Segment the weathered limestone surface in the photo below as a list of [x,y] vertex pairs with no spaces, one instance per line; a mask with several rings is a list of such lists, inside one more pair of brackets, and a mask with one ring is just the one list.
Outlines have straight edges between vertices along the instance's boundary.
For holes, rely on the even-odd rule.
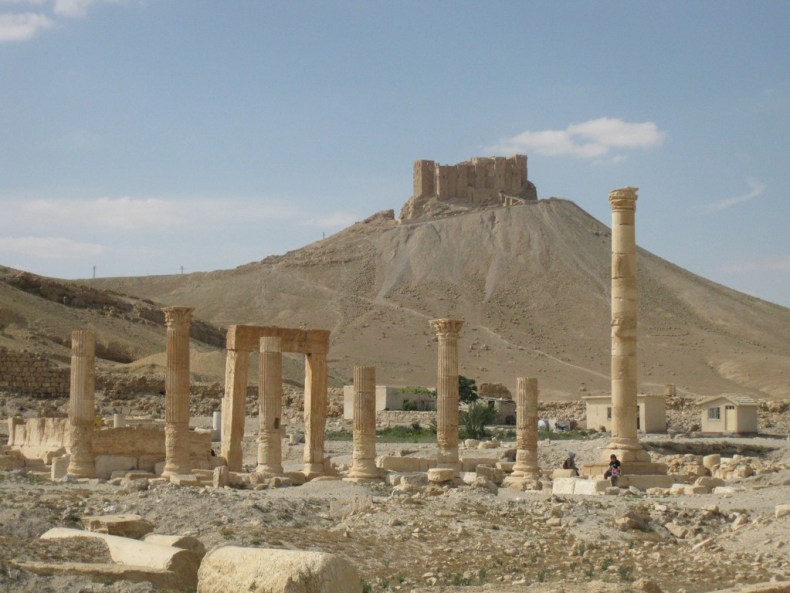
[[538,426],[538,386],[536,378],[528,378],[518,377],[517,382],[516,405],[517,445],[516,458],[512,473],[507,479],[506,484],[511,487],[520,482],[525,488],[538,489],[542,487],[539,480],[541,472],[538,463]]
[[419,160],[414,162],[414,193],[401,210],[401,218],[405,220],[440,215],[450,209],[450,204],[476,208],[495,206],[511,205],[537,199],[537,193],[534,185],[527,179],[527,155],[516,155],[512,157],[475,157],[470,160],[454,165],[442,165],[429,160]]
[[191,468],[189,460],[189,391],[190,387],[189,368],[189,357],[190,351],[189,334],[193,308],[184,307],[170,307],[163,309],[167,326],[167,343],[166,347],[167,365],[165,379],[166,392],[165,401],[165,419],[166,453],[163,477],[168,477],[172,474],[187,474]]
[[354,366],[354,387],[353,440],[353,462],[347,479],[354,480],[379,480],[380,474],[376,464],[376,398],[375,367]]
[[140,516],[135,514],[123,514],[116,515],[86,516],[82,517],[82,523],[86,530],[97,533],[101,533],[135,539],[139,539],[154,530],[154,525]]
[[198,593],[227,593],[233,591],[244,591],[250,593],[362,593],[362,583],[356,570],[349,562],[329,553],[275,549],[249,548],[228,546],[214,549],[205,556],[198,572]]
[[437,441],[438,447],[437,464],[438,468],[449,468],[455,470],[457,476],[461,466],[459,459],[459,438],[458,425],[459,421],[458,348],[459,333],[464,323],[464,320],[444,319],[430,320],[431,325],[437,335],[438,343],[437,401]]
[[282,458],[282,361],[281,338],[272,336],[260,338],[259,391],[259,426],[258,449],[258,466],[255,473],[277,475],[283,473]]
[[304,459],[304,473],[309,478],[327,474],[324,457],[325,431],[328,403],[327,381],[328,377],[326,353],[313,353],[305,356],[305,405],[304,414],[305,436]]
[[125,579],[139,581],[148,581],[161,588],[180,590],[194,588],[197,583],[197,574],[200,558],[194,553],[188,550],[111,535],[65,528],[53,528],[40,537],[47,540],[79,537],[90,537],[104,540],[113,561],[121,566],[112,565],[69,563],[61,565],[53,563],[26,563],[24,567],[38,572],[35,568],[51,571],[48,573],[89,574],[116,579]]
[[76,477],[95,477],[94,455],[92,445],[94,428],[95,404],[95,337],[92,332],[85,330],[72,331],[72,345],[69,411],[70,435],[70,457],[68,473]]
[[242,444],[244,434],[245,408],[249,361],[249,352],[228,348],[226,360],[225,393],[222,403],[221,455],[225,458],[231,471],[242,471]]

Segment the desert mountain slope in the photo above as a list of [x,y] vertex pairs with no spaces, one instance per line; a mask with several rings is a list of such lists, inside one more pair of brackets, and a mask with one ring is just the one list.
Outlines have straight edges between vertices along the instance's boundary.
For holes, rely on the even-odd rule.
[[[514,389],[516,376],[538,376],[543,396],[570,398],[609,390],[610,229],[567,200],[549,199],[508,207],[490,208],[434,219],[400,223],[384,212],[303,248],[231,270],[176,276],[99,279],[90,284],[166,304],[196,307],[196,316],[222,326],[236,323],[331,329],[330,361],[333,371],[350,376],[354,364],[376,365],[378,384],[435,384],[437,347],[427,320],[440,317],[464,318],[459,357],[461,373],[482,382],[501,382]],[[640,391],[661,392],[664,383],[675,383],[680,391],[703,395],[737,390],[766,398],[789,398],[790,311],[705,280],[640,249],[639,258],[640,315],[639,324]]]

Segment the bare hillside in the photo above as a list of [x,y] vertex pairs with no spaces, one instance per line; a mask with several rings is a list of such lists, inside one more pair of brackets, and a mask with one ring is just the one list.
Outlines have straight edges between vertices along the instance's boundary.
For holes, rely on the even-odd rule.
[[[330,329],[332,333],[330,362],[334,371],[349,377],[354,364],[376,365],[378,383],[433,385],[436,373],[435,342],[427,320],[439,317],[457,317],[467,321],[461,335],[460,372],[481,382],[502,382],[514,389],[516,376],[538,376],[543,396],[566,398],[609,390],[610,229],[567,200],[549,199],[508,207],[490,208],[416,222],[399,222],[387,211],[304,248],[230,270],[177,276],[100,279],[89,284],[171,305],[195,306],[197,316],[220,326],[238,323]],[[717,285],[642,250],[639,255],[640,309],[640,391],[660,392],[664,383],[675,383],[681,392],[704,395],[737,390],[765,398],[790,398],[790,386],[784,373],[790,364],[790,310]]]

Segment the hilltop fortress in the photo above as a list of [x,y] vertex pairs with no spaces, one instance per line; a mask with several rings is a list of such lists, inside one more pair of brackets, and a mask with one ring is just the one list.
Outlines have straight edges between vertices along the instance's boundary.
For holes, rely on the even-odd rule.
[[527,179],[527,155],[516,155],[511,157],[476,157],[455,165],[442,165],[430,160],[417,160],[414,164],[414,193],[401,210],[401,219],[405,220],[437,216],[461,210],[474,209],[491,206],[513,205],[537,199],[537,192],[534,184]]

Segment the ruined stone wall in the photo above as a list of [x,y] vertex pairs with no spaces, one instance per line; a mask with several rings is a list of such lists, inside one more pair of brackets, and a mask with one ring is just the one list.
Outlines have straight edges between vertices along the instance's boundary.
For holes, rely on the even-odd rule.
[[516,155],[512,157],[475,157],[470,160],[454,165],[441,165],[429,160],[416,161],[414,167],[414,197],[436,197],[440,200],[456,199],[476,201],[501,191],[506,193],[519,195],[528,189],[527,160],[526,155]]
[[53,398],[68,397],[70,385],[70,373],[69,368],[59,368],[46,358],[27,351],[16,351],[0,348],[0,391],[11,393],[17,395],[26,395],[41,398]]
[[420,424],[424,428],[430,427],[431,423],[436,421],[436,411],[378,411],[376,417],[377,425],[385,427],[394,426],[410,426],[415,422]]

